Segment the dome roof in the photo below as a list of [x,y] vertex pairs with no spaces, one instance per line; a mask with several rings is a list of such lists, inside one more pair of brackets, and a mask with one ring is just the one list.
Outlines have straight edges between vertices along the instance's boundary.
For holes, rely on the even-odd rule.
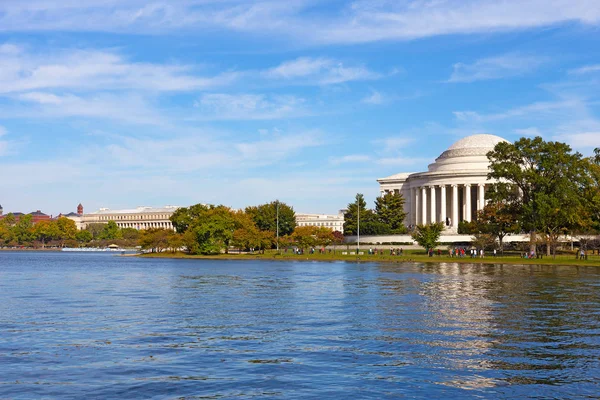
[[476,169],[487,170],[488,164],[487,153],[494,149],[495,145],[501,142],[508,142],[500,136],[488,134],[476,134],[461,139],[454,143],[435,160],[435,163],[429,165],[429,171],[456,170],[474,170]]
[[445,158],[458,156],[485,155],[490,151],[493,150],[496,144],[502,142],[506,142],[506,140],[498,136],[489,134],[477,134],[462,138],[449,147],[446,151],[441,154],[439,158]]

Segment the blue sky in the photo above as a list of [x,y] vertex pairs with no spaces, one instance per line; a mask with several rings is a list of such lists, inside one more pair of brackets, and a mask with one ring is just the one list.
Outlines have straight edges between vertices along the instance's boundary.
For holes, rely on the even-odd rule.
[[333,213],[346,206],[359,191],[371,202],[378,193],[377,178],[400,172],[421,171],[456,140],[475,133],[492,133],[510,140],[536,135],[566,142],[587,156],[600,144],[600,6],[596,0],[459,0],[369,0],[343,1],[293,0],[143,0],[1,0],[0,13],[0,202],[6,211],[70,212],[81,201],[89,212],[101,207],[120,208],[148,205],[222,203],[236,208],[281,199],[300,212]]

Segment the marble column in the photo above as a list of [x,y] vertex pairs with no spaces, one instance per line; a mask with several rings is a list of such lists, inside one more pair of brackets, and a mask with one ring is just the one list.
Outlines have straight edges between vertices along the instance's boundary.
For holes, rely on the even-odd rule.
[[464,188],[465,192],[465,215],[464,220],[468,222],[471,222],[472,218],[471,217],[471,185],[469,184],[465,184]]
[[420,207],[420,192],[419,188],[415,188],[415,195],[414,197],[415,205],[414,225],[420,224],[420,214],[421,216]]
[[485,185],[483,184],[478,184],[478,210],[482,210],[485,206]]
[[409,224],[416,224],[417,219],[416,216],[416,192],[415,188],[411,188],[410,191],[411,196],[410,199],[410,215]]
[[426,223],[427,225],[427,189],[424,185],[421,189],[422,202],[421,207],[421,224],[425,225]]
[[430,186],[430,192],[431,196],[430,203],[430,212],[431,210],[430,220],[431,224],[436,222],[437,215],[436,208],[436,187],[434,186]]
[[458,186],[456,185],[452,185],[452,222],[451,220],[453,228],[458,226],[459,210],[458,190]]
[[442,222],[446,227],[446,186],[441,184],[440,189],[440,198],[441,196],[440,203],[441,207],[440,218],[440,222]]

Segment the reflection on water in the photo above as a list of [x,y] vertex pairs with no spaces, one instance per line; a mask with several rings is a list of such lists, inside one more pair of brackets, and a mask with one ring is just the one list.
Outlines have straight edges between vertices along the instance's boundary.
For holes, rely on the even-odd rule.
[[579,267],[527,266],[381,264],[176,260],[151,260],[95,254],[13,253],[0,252],[0,398],[316,398],[378,398],[395,397],[422,398],[593,398],[600,393],[600,269]]

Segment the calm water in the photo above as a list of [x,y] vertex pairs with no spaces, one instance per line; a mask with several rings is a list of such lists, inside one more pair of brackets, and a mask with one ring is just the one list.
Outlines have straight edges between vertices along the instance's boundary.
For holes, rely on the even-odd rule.
[[212,398],[376,398],[597,398],[600,394],[600,269],[568,267],[422,265],[416,264],[395,265],[336,263],[172,260],[149,260],[103,254],[1,253],[0,258],[0,398],[182,398],[187,399]]

